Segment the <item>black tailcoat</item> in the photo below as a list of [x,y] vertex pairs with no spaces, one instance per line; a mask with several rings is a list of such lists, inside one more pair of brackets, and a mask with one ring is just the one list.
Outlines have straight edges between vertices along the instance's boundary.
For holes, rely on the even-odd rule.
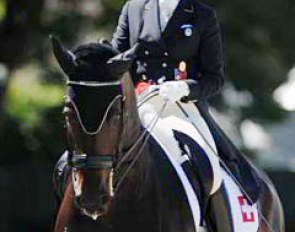
[[190,99],[205,99],[219,92],[224,82],[224,62],[219,25],[217,20],[215,11],[211,8],[194,0],[181,0],[163,31],[161,31],[158,4],[158,0],[131,0],[125,4],[121,14],[116,32],[114,34],[112,42],[113,46],[122,52],[133,46],[137,41],[141,45],[137,53],[137,59],[133,66],[132,73],[134,81],[145,80],[150,80],[157,81],[158,79],[173,80],[175,69],[178,69],[179,63],[185,61],[187,65],[188,78],[195,81],[188,81],[191,90]]

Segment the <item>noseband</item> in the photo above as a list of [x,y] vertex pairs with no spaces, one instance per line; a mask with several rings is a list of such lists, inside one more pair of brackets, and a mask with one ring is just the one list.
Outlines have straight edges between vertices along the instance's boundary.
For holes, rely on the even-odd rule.
[[79,169],[106,170],[111,170],[113,167],[113,155],[102,155],[90,156],[86,154],[79,155],[73,154],[72,154],[68,156],[68,163],[71,168]]

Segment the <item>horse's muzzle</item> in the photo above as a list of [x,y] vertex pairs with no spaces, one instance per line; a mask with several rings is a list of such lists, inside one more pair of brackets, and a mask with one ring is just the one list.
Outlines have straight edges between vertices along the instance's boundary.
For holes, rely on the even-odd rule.
[[105,195],[100,196],[95,199],[92,199],[88,197],[83,197],[81,196],[76,198],[76,206],[80,209],[83,214],[90,217],[95,220],[97,220],[93,218],[97,217],[102,216],[107,214],[111,203],[112,197],[107,194],[103,194]]

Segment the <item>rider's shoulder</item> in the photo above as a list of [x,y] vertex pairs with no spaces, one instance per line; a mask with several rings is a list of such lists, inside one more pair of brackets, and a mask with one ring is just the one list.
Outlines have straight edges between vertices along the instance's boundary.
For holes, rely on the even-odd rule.
[[127,1],[126,1],[123,8],[128,9],[132,8],[131,9],[131,12],[135,13],[134,12],[134,11],[137,12],[137,10],[142,8],[147,2],[147,0],[129,0]]
[[208,17],[216,17],[216,12],[215,8],[205,3],[198,1],[194,1],[194,3],[198,13],[202,16],[207,18]]

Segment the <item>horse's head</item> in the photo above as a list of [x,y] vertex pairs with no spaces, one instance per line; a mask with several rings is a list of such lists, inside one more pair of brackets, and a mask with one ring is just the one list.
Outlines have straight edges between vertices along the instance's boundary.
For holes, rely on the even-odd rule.
[[63,112],[65,116],[67,133],[70,147],[69,163],[72,168],[72,182],[74,189],[76,202],[85,214],[95,219],[106,212],[113,196],[113,168],[116,162],[124,152],[134,141],[138,135],[140,128],[135,96],[131,79],[128,70],[132,62],[132,55],[134,50],[119,54],[108,43],[92,43],[79,46],[71,51],[65,49],[58,40],[52,37],[53,48],[55,56],[60,66],[66,74],[68,88],[67,95]]

